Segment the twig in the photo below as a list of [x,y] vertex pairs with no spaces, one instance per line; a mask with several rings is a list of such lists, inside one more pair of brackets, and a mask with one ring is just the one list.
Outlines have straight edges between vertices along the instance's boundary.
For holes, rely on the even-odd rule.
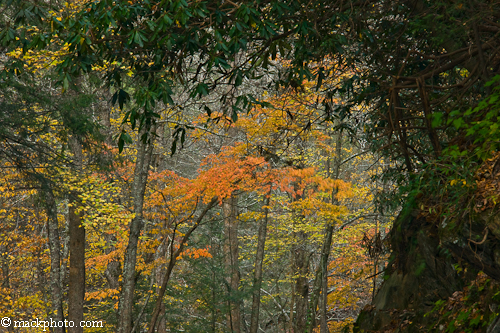
[[486,240],[488,235],[489,230],[490,229],[486,228],[486,232],[483,238],[480,242],[477,242],[471,239],[469,239],[467,240],[475,244],[479,245],[483,244]]

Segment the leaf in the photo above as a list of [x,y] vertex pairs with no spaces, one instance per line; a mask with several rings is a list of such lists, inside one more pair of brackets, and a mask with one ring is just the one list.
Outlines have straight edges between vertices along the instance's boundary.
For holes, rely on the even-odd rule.
[[122,89],[120,89],[114,93],[112,97],[112,103],[113,107],[116,103],[118,100],[118,103],[121,111],[122,109],[123,111],[124,104],[130,99],[130,95],[125,91]]
[[125,143],[130,144],[134,143],[130,135],[123,130],[122,131],[118,140],[118,146],[120,154],[123,150],[124,146]]
[[485,84],[485,87],[487,87],[491,86],[496,83],[496,82],[500,80],[500,75],[497,75],[495,76],[489,81]]

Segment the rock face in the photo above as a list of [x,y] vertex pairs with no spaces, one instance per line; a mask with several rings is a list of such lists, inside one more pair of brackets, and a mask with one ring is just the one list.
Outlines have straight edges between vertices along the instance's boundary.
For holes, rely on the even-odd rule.
[[[430,313],[439,299],[445,301],[463,290],[477,276],[477,272],[482,271],[498,284],[500,280],[500,216],[494,208],[478,212],[470,211],[460,215],[460,220],[450,221],[433,221],[428,217],[423,217],[417,208],[405,210],[399,215],[389,236],[392,255],[384,276],[385,280],[378,291],[372,303],[361,312],[355,325],[354,332],[425,332],[434,331],[435,323],[441,320],[438,313]],[[500,319],[491,320],[484,318],[490,325],[482,325],[478,332],[500,332]],[[469,268],[466,273],[458,273],[455,268],[457,263]],[[485,304],[490,307],[498,308],[496,304]],[[490,311],[488,319],[496,314]]]
[[385,280],[375,297],[373,303],[362,311],[358,318],[354,332],[365,332],[390,331],[396,330],[410,332],[416,332],[425,331],[425,327],[432,318],[423,316],[430,311],[437,300],[449,297],[457,290],[461,289],[463,285],[456,272],[453,265],[455,262],[450,253],[441,247],[438,234],[438,227],[427,222],[425,218],[419,218],[415,210],[411,212],[402,212],[397,219],[389,236],[393,253],[385,275]]

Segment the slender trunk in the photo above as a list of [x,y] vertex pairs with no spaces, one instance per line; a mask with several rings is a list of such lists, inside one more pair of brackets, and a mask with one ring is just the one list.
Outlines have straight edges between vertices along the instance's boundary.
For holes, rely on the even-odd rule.
[[296,311],[296,317],[295,321],[294,332],[306,332],[307,326],[307,318],[309,294],[309,285],[307,280],[307,276],[309,272],[309,257],[305,248],[307,241],[307,233],[303,231],[296,232],[297,243],[294,247],[293,252],[295,273],[297,274],[295,285]]
[[6,245],[0,245],[0,255],[2,274],[2,282],[1,287],[3,288],[10,289],[9,268],[9,260],[7,259],[8,255],[8,253]]
[[[291,290],[292,296],[291,295],[290,312],[290,316],[289,324],[290,332],[295,333],[295,329],[294,331],[295,325],[295,297],[296,293],[295,292],[295,283],[292,282]],[[293,269],[292,268],[292,277],[294,273]]]
[[[134,217],[129,224],[129,239],[125,254],[123,267],[121,296],[119,302],[118,317],[119,315],[118,328],[118,333],[130,333],[132,328],[133,310],[135,287],[137,252],[139,238],[143,225],[143,211],[144,197],[148,176],[148,172],[152,154],[153,146],[152,142],[146,143],[139,139],[137,141],[137,155],[134,175],[132,192]],[[141,131],[139,138],[146,132]],[[153,135],[149,140],[153,141]]]
[[64,287],[68,277],[68,273],[69,253],[70,242],[69,225],[69,212],[67,212],[66,216],[68,216],[66,220],[65,226],[63,231],[62,231],[60,235],[62,243],[61,246],[62,246],[61,259],[61,276],[60,278],[62,287],[63,285]]
[[[37,282],[39,291],[42,296],[42,300],[47,304],[49,304],[49,297],[47,293],[47,287],[46,289],[47,281],[44,268],[45,266],[46,265],[42,265],[42,262],[40,258],[42,258],[41,252],[39,252],[39,256],[37,262],[37,268],[36,266],[37,272],[38,280]],[[50,310],[47,306],[45,309],[45,315],[48,319],[51,315]]]
[[227,325],[230,332],[236,333],[240,333],[241,322],[240,305],[238,290],[240,280],[239,276],[238,253],[238,221],[236,217],[237,213],[236,204],[237,201],[236,196],[232,195],[231,197],[224,200],[223,203],[223,211],[226,237],[224,246],[226,273],[228,274],[227,281],[229,288],[229,297],[230,311]]
[[[9,290],[9,295],[10,293],[10,289],[9,268],[9,260],[7,259],[8,253],[6,245],[0,245],[0,255],[2,274],[2,280],[1,287],[6,289]],[[9,332],[14,332],[13,324],[11,323],[7,328],[8,333]],[[8,305],[8,309],[10,310],[12,306]]]
[[[320,333],[328,333],[329,331],[327,321],[327,310],[328,304],[327,300],[328,288],[328,263],[331,250],[334,226],[327,220],[325,230],[325,236],[321,252],[320,265],[317,270],[311,299],[311,304],[309,308],[309,323],[308,332],[312,332],[316,324],[316,311],[319,302],[320,322]],[[342,134],[340,131],[337,138],[333,173],[330,169],[330,160],[328,157],[326,168],[327,176],[338,180],[340,176],[340,165],[342,158],[341,154],[342,144]],[[337,191],[336,189],[332,191],[330,201],[333,204],[338,204],[338,201],[335,197]]]
[[260,296],[260,291],[262,283],[262,270],[264,255],[267,230],[268,219],[270,199],[270,190],[264,202],[264,218],[259,226],[258,235],[254,277],[253,292],[253,297],[251,315],[251,320],[250,333],[257,333],[258,329],[259,318]]
[[170,278],[177,259],[184,249],[185,245],[189,238],[192,233],[194,232],[210,209],[214,206],[217,201],[215,196],[199,216],[192,227],[189,229],[182,239],[177,250],[173,251],[173,242],[172,240],[170,251],[170,260],[165,273],[161,287],[159,291],[158,297],[156,301],[155,306],[150,322],[149,326],[148,333],[153,333],[155,329],[158,318],[162,308],[164,294]]
[[[165,307],[165,305],[162,301],[159,315],[159,319],[157,322],[157,333],[166,333]],[[155,284],[157,285],[156,289],[156,293],[159,293],[159,287],[162,281],[162,277],[164,276],[165,272],[165,267],[163,264],[156,268],[155,280]],[[166,252],[167,246],[167,240],[162,241],[157,251],[155,260],[157,260],[160,258],[165,258],[167,254]],[[167,228],[166,223],[164,225],[165,230]],[[172,237],[175,237],[175,233],[173,233]]]
[[322,273],[321,282],[322,288],[321,292],[320,313],[320,333],[328,333],[329,331],[327,323],[327,308],[328,304],[327,300],[328,290],[328,266],[329,254],[331,250],[332,239],[333,235],[333,224],[328,224],[327,228],[327,232],[323,249],[321,261],[321,275]]
[[[372,303],[374,300],[376,290],[377,280],[377,279],[378,255],[380,255],[376,252],[375,251],[374,263],[373,282],[372,299]],[[379,223],[378,218],[376,222],[375,237],[377,237],[379,233]]]
[[[85,282],[85,229],[81,223],[82,217],[82,213],[76,213],[75,202],[69,209],[69,230],[70,240],[69,245],[70,249],[68,299],[68,320],[79,323],[84,319],[83,310],[84,312]],[[74,325],[74,327],[68,327],[68,333],[83,333],[83,328],[78,325]]]
[[[76,199],[77,193],[70,194],[68,214],[69,246],[69,270],[68,293],[68,320],[79,323],[85,319],[83,313],[84,309],[85,285],[85,229],[82,224],[83,212],[77,213],[79,204]],[[73,153],[77,172],[82,171],[83,161],[82,144],[76,137],[72,137],[69,141],[71,149]],[[83,328],[79,325],[75,325],[67,328],[69,333],[83,333]]]
[[[215,333],[216,331],[216,302],[215,304],[216,298],[216,294],[215,287],[212,287],[212,302],[211,321],[211,333]],[[213,272],[212,275],[212,281],[214,282],[216,281],[215,272]]]
[[106,270],[104,271],[104,275],[108,283],[109,288],[111,289],[118,290],[119,288],[119,280],[121,269],[120,264],[121,263],[115,260],[113,260],[108,263]]
[[[214,263],[211,266],[211,292],[212,290],[211,296],[212,300],[211,305],[211,324],[210,333],[216,333],[217,314],[218,310],[217,297],[217,291],[216,287],[219,283],[217,278],[216,269]],[[210,253],[212,256],[212,258],[216,258],[219,253],[220,253],[220,249],[219,242],[214,239],[219,238],[219,233],[215,233],[213,228],[210,228]]]
[[[120,286],[120,276],[122,271],[120,262],[117,258],[113,258],[107,265],[105,272],[104,270],[104,275],[107,281],[109,288],[118,291]],[[116,247],[114,245],[117,240],[116,235],[106,235],[106,241],[108,245],[105,251],[105,254],[108,255],[113,252],[116,251]]]
[[[295,280],[293,294],[295,306],[295,311],[294,320],[292,323],[294,333],[303,333],[307,331],[309,296],[309,285],[308,281],[309,267],[309,262],[310,256],[307,249],[308,239],[308,233],[303,230],[300,230],[305,217],[302,215],[297,215],[294,211],[292,219],[294,224],[299,220],[298,231],[293,232],[294,243],[291,249],[292,265],[292,274]],[[302,195],[296,195],[293,200],[297,201],[302,199]],[[298,184],[294,184],[295,193],[298,193]]]
[[[321,261],[322,279],[322,286],[320,308],[320,333],[328,333],[329,331],[327,320],[327,312],[328,303],[327,299],[328,293],[328,266],[329,256],[331,251],[333,232],[334,229],[332,224],[328,222],[324,246],[323,248]],[[327,174],[335,179],[339,179],[340,175],[340,169],[342,158],[342,132],[339,132],[337,137],[335,162],[333,175],[330,174],[330,169]],[[338,200],[335,197],[339,189],[334,189],[331,196],[331,204],[338,204]]]
[[158,322],[157,333],[166,333],[166,324],[165,313],[166,309],[165,308],[165,304],[162,302],[160,311],[159,315],[160,319]]
[[[319,302],[320,306],[320,325],[321,333],[328,332],[326,320],[326,310],[327,304],[326,300],[327,288],[328,259],[331,248],[333,232],[334,229],[332,224],[328,223],[326,227],[325,237],[322,248],[320,261],[320,265],[317,270],[312,292],[311,301],[308,318],[309,320],[307,332],[312,332],[314,327],[316,326],[316,310]],[[325,326],[327,330],[324,332]]]
[[[50,286],[52,298],[51,307],[52,305],[52,318],[56,321],[64,321],[63,310],[63,299],[60,275],[61,277],[60,266],[60,261],[61,257],[60,252],[60,243],[56,202],[51,188],[46,183],[42,185],[42,194],[44,198],[47,217],[48,233],[50,256]],[[53,333],[60,333],[65,332],[65,328],[58,327],[53,329]]]

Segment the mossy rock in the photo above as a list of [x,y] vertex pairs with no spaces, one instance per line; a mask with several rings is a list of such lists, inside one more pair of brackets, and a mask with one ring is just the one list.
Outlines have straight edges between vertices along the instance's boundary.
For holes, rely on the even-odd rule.
[[399,216],[396,223],[399,227],[393,230],[389,236],[393,247],[397,249],[393,260],[387,269],[386,278],[377,293],[371,305],[366,307],[360,314],[356,323],[354,332],[424,332],[433,320],[432,316],[424,316],[431,311],[436,301],[451,296],[453,292],[463,287],[463,283],[459,278],[453,266],[456,263],[451,255],[441,248],[436,226],[419,217],[416,212]]

